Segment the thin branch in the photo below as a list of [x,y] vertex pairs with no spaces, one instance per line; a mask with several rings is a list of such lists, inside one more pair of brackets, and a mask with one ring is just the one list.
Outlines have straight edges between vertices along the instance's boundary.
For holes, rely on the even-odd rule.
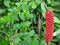
[[12,41],[12,43],[17,35],[17,33],[18,29],[17,31],[16,29],[15,34],[12,38],[11,41]]
[[60,45],[60,41],[59,40],[58,45]]
[[47,45],[50,45],[50,42],[47,42]]
[[41,27],[42,17],[39,13],[38,16],[38,33],[39,35],[41,31]]

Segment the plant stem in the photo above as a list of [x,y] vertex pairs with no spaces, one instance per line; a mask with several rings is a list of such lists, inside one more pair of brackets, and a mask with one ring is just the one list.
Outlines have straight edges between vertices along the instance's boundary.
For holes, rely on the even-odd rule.
[[58,45],[60,45],[60,41],[59,40]]
[[50,45],[50,42],[47,42],[47,45]]
[[38,18],[38,34],[40,34],[40,33],[41,29],[40,31],[41,27],[42,17],[39,13]]

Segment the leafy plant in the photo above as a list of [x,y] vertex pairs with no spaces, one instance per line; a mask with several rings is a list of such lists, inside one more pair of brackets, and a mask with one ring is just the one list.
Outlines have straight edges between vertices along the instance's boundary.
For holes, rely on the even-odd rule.
[[[52,41],[51,45],[58,45],[54,42],[59,42],[60,38],[59,39],[60,35],[59,36],[60,32],[59,34],[60,24],[60,0],[54,1],[56,0],[0,0],[0,45],[46,45],[46,42],[44,41],[45,31],[45,23],[46,25],[45,20],[45,14],[46,10],[45,6],[47,6],[49,10],[52,10],[53,8],[55,18],[54,16],[55,27],[54,30],[55,30],[54,33],[54,37]],[[38,31],[38,29],[39,25],[41,28],[40,27]]]

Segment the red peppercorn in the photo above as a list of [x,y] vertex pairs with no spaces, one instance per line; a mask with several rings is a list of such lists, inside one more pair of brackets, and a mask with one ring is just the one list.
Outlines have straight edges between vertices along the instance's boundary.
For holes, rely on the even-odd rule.
[[53,38],[54,26],[54,15],[53,11],[47,11],[46,14],[46,30],[45,41],[47,42],[51,42]]

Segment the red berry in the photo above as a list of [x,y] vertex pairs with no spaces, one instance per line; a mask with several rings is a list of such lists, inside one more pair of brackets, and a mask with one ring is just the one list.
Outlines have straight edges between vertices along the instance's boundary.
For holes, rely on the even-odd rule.
[[46,42],[51,42],[53,38],[54,26],[54,15],[53,11],[47,11],[46,14],[46,33],[45,38]]

